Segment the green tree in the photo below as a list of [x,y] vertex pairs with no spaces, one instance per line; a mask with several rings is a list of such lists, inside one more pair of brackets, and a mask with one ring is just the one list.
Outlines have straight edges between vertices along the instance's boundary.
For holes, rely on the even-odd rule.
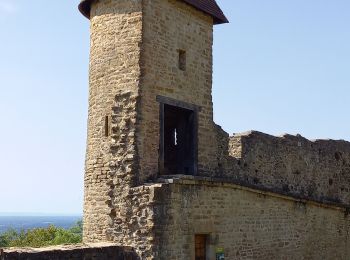
[[8,247],[11,241],[15,240],[19,235],[14,229],[9,229],[8,231],[0,235],[0,247]]
[[69,229],[69,231],[75,234],[78,234],[82,236],[83,229],[83,225],[82,220],[79,220],[74,226]]
[[80,220],[77,224],[68,230],[60,228],[54,226],[50,226],[46,228],[38,228],[27,230],[26,231],[22,230],[18,232],[12,229],[9,230],[0,236],[0,247],[40,247],[56,245],[67,244],[74,244],[82,242],[82,223]]

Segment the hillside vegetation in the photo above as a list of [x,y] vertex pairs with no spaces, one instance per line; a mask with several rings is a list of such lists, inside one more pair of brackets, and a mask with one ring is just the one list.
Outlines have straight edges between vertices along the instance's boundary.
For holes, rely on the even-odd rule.
[[81,243],[82,239],[82,221],[78,221],[75,226],[69,229],[65,229],[57,227],[52,225],[46,228],[38,228],[27,230],[18,231],[11,229],[4,233],[0,235],[0,247],[41,247],[57,245],[68,244],[72,244]]

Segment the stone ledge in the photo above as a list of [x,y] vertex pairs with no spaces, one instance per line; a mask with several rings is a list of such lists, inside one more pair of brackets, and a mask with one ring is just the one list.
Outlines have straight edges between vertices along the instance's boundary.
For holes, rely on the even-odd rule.
[[109,243],[94,243],[92,244],[88,244],[66,245],[47,247],[41,248],[6,248],[0,249],[0,260],[46,260],[58,260],[69,259],[73,260],[84,259],[99,259],[103,260],[112,259],[124,260],[128,259],[133,260],[139,259],[137,255],[131,247],[122,247],[115,244]]
[[235,133],[229,138],[248,138],[253,137],[258,138],[262,140],[281,141],[291,142],[291,144],[294,142],[303,142],[300,144],[311,144],[338,147],[350,151],[350,141],[345,140],[341,139],[337,140],[331,139],[308,139],[299,134],[294,135],[286,133],[277,136],[269,134],[254,130],[244,132],[240,133]]
[[345,215],[350,213],[350,205],[346,205],[339,203],[327,202],[323,201],[311,200],[310,198],[306,198],[295,196],[290,194],[273,191],[269,189],[264,189],[260,187],[256,187],[252,185],[245,183],[240,183],[231,179],[217,178],[197,176],[183,175],[167,175],[163,176],[157,180],[160,183],[171,185],[173,184],[188,185],[202,185],[216,187],[220,187],[243,190],[262,195],[276,197],[283,199],[305,204],[311,204],[319,207],[330,208],[343,211]]

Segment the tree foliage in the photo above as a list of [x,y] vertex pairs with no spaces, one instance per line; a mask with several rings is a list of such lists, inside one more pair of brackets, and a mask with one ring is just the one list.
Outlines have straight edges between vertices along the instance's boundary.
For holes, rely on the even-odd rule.
[[74,244],[82,242],[82,221],[78,221],[75,226],[69,229],[65,229],[57,227],[51,225],[46,228],[33,228],[35,229],[17,231],[13,229],[11,229],[0,235],[0,247],[40,247],[56,245],[67,244]]

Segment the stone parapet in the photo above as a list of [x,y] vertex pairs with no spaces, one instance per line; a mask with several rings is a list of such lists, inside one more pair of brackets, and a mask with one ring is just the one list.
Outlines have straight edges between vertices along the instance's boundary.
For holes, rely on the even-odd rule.
[[223,249],[226,259],[238,259],[242,260],[255,259],[267,260],[274,259],[286,259],[290,260],[305,259],[350,259],[349,240],[350,217],[346,208],[304,200],[300,200],[276,193],[249,188],[231,183],[211,180],[207,178],[180,176],[158,179],[165,184],[156,192],[155,215],[155,231],[158,243],[156,259],[194,259],[195,234],[205,234],[207,238],[207,253],[208,259],[215,259],[215,253],[218,248]]
[[18,248],[0,249],[0,260],[68,260],[92,259],[105,260],[135,260],[139,259],[135,252],[129,247],[120,247],[114,244],[108,243],[100,243],[96,244],[68,245],[62,246],[58,246],[42,248]]
[[183,175],[175,175],[173,176],[163,176],[156,181],[159,183],[165,184],[172,185],[170,184],[181,185],[190,185],[212,187],[228,189],[240,190],[257,194],[263,196],[270,196],[272,197],[290,201],[297,203],[313,205],[319,207],[329,208],[342,211],[346,215],[348,215],[350,210],[348,206],[339,203],[325,202],[321,201],[311,200],[305,197],[292,196],[286,193],[274,192],[268,189],[259,189],[253,186],[243,185],[231,179],[216,178],[210,177],[193,176]]
[[254,131],[245,133],[235,135],[229,139],[229,148],[228,165],[231,165],[232,169],[225,169],[229,177],[244,185],[251,185],[259,189],[268,189],[278,193],[319,201],[323,203],[334,203],[350,206],[350,143],[342,140],[337,141],[333,140],[320,140],[310,141],[299,135],[294,136],[286,134],[280,137],[277,137]]

